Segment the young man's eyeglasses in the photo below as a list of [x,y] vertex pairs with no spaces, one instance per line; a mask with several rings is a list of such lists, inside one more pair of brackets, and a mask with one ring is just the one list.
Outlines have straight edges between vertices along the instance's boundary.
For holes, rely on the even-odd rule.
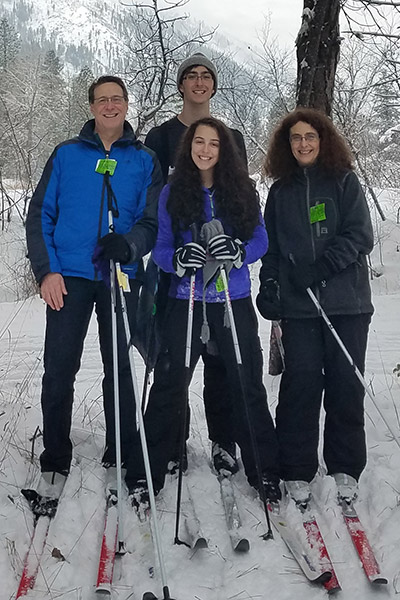
[[310,132],[303,135],[298,134],[294,134],[290,136],[290,142],[294,144],[299,144],[301,143],[303,139],[307,142],[315,142],[319,139],[319,135],[316,133]]
[[93,103],[97,105],[105,105],[109,102],[110,102],[115,105],[122,105],[125,101],[126,103],[125,97],[117,95],[113,95],[115,96],[108,97],[102,96],[93,100]]
[[184,81],[185,80],[192,81],[192,82],[198,79],[202,80],[203,81],[210,82],[214,79],[213,78],[212,74],[208,72],[200,73],[201,74],[194,72],[190,72],[183,76]]

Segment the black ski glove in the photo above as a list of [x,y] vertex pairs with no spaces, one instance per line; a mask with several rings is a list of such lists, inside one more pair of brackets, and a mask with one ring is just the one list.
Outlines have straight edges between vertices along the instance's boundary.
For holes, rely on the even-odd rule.
[[132,260],[131,253],[131,247],[123,235],[115,233],[109,233],[98,240],[98,246],[102,249],[101,256],[107,260],[113,260],[122,264],[126,264]]
[[192,273],[192,269],[198,269],[204,267],[206,260],[206,251],[201,245],[195,242],[189,242],[175,251],[173,258],[173,266],[179,278],[185,275],[189,275]]
[[277,281],[270,278],[261,284],[259,293],[256,298],[256,305],[261,315],[268,320],[280,320],[281,316],[281,307],[279,293],[279,285]]
[[239,268],[242,266],[246,253],[243,243],[239,239],[234,240],[232,237],[225,234],[219,234],[210,239],[208,245],[208,250],[213,257],[217,260],[224,261],[231,261],[234,267]]
[[322,257],[312,264],[301,263],[297,264],[289,263],[289,281],[294,287],[300,290],[305,290],[313,285],[313,284],[322,282],[327,280],[334,275],[332,270],[329,265],[327,260]]

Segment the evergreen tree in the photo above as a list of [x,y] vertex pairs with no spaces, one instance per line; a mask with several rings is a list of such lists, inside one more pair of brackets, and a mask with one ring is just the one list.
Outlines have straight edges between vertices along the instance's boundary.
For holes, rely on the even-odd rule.
[[92,117],[91,116],[88,101],[88,89],[95,78],[91,69],[86,65],[73,80],[71,84],[68,101],[69,106],[68,111],[68,121],[67,126],[68,132],[67,137],[71,137],[78,134],[84,122]]
[[19,37],[14,28],[9,23],[5,17],[0,20],[0,70],[5,71],[10,68],[11,65],[18,55],[21,45]]

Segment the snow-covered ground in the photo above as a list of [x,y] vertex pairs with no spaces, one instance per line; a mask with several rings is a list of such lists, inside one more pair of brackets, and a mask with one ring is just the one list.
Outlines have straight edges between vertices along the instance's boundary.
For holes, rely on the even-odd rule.
[[[194,376],[190,392],[192,411],[188,481],[210,548],[196,551],[174,544],[176,480],[168,481],[157,501],[169,589],[174,600],[317,600],[327,595],[323,587],[308,582],[278,535],[273,540],[263,541],[260,536],[266,531],[265,516],[253,490],[249,487],[242,471],[234,477],[234,484],[245,531],[252,546],[247,554],[234,554],[227,534],[217,480],[210,467],[210,449],[202,406],[202,368],[200,364]],[[38,472],[38,457],[41,451],[41,423],[40,394],[45,311],[43,302],[35,295],[25,301],[0,302],[0,563],[1,599],[14,599],[33,522],[32,516],[19,489],[33,485]],[[89,600],[95,598],[95,587],[105,506],[104,473],[100,463],[104,432],[101,396],[101,368],[96,327],[93,321],[86,342],[82,365],[77,379],[73,421],[74,461],[55,519],[52,523],[35,589],[26,597],[37,599]],[[343,600],[382,598],[395,598],[400,592],[400,447],[392,438],[371,399],[366,397],[366,424],[368,439],[368,465],[361,479],[358,508],[383,572],[390,580],[385,588],[371,587],[363,573],[337,506],[333,479],[323,476],[323,467],[312,485],[321,527],[342,588],[338,593]],[[374,250],[373,265],[384,273],[373,281],[375,312],[371,327],[367,358],[366,379],[378,405],[400,444],[400,379],[393,371],[400,359],[400,255],[397,250],[400,230],[394,219],[383,224],[383,268],[379,263],[379,247]],[[128,553],[116,563],[112,596],[115,600],[140,599],[144,591],[152,590],[161,598],[160,572],[148,539],[143,533],[131,508],[125,503],[124,508],[124,537]],[[271,410],[275,408],[280,377],[270,377],[264,369]],[[260,330],[266,357],[268,353],[269,323],[260,319]],[[294,507],[289,507],[289,515],[294,527],[301,531],[301,523]],[[143,365],[138,357],[137,368],[140,387],[143,376]],[[149,568],[155,565],[155,575],[150,579]],[[0,283],[7,281],[0,270]],[[0,242],[4,241],[4,233],[0,233]]]

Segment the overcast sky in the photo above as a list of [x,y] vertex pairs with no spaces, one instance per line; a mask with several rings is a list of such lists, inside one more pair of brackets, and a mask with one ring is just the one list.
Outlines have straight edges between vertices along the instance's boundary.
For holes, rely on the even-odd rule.
[[219,32],[226,37],[231,35],[249,45],[255,40],[257,30],[261,29],[264,19],[264,15],[270,14],[271,22],[271,33],[279,37],[280,46],[293,46],[297,34],[300,27],[303,4],[303,0],[192,0],[183,8],[191,17],[203,21],[210,26],[219,25]]

